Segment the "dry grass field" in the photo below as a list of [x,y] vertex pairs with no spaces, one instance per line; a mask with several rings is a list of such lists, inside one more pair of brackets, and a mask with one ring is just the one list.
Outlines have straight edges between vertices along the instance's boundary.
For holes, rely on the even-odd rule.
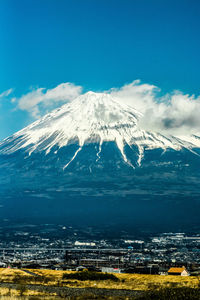
[[[66,271],[44,270],[38,269],[40,270],[27,270],[34,274],[29,274],[22,270],[18,269],[5,268],[0,270],[0,295],[12,295],[12,300],[14,296],[23,295],[30,295],[34,296],[38,295],[43,296],[48,295],[44,292],[40,292],[31,290],[28,289],[27,285],[34,285],[67,287],[76,288],[84,288],[115,289],[138,290],[146,291],[152,289],[157,289],[171,287],[182,287],[197,288],[199,285],[199,278],[191,276],[187,277],[178,276],[158,275],[151,275],[129,274],[115,274],[119,281],[107,280],[99,280],[93,281],[87,280],[83,281],[72,279],[64,279],[62,274],[71,274],[74,272]],[[16,288],[3,287],[7,283],[16,285]],[[55,294],[51,293],[52,297]]]

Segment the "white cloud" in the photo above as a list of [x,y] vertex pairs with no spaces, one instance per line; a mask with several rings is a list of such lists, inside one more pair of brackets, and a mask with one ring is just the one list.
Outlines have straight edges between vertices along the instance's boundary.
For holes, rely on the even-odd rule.
[[140,121],[140,126],[145,129],[176,135],[199,134],[200,128],[200,96],[196,97],[193,95],[184,94],[179,91],[175,91],[169,94],[162,96],[159,95],[160,89],[153,85],[147,84],[143,84],[138,80],[117,89],[112,89],[108,92],[119,99],[118,100],[131,106],[144,114]]
[[17,108],[27,111],[35,118],[39,117],[43,114],[51,110],[56,106],[64,102],[72,101],[72,100],[80,95],[82,91],[82,87],[81,86],[77,86],[72,83],[66,82],[68,83],[63,83],[59,85],[52,89],[48,89],[42,88],[35,89],[26,94],[22,96],[18,99],[14,98],[13,97],[12,102],[17,102]]
[[[143,117],[140,119],[139,126],[144,129],[160,132],[167,134],[182,135],[195,134],[199,135],[200,129],[200,96],[196,97],[193,95],[184,94],[180,91],[174,91],[163,96],[161,96],[160,89],[154,85],[143,83],[138,80],[136,80],[119,88],[112,88],[105,92],[110,94],[117,98],[119,101],[131,106],[143,113]],[[11,98],[12,103],[17,103],[17,108],[21,110],[28,111],[35,119],[64,103],[71,101],[77,97],[82,93],[82,87],[74,85],[73,83],[63,83],[52,89],[39,88],[33,90],[19,98]],[[0,94],[0,97],[10,95],[13,89],[11,89]]]
[[156,87],[156,86],[148,84],[142,84],[141,85],[140,80],[136,80],[131,83],[125,85],[120,88],[112,88],[109,92],[115,97],[124,102],[124,103],[128,105],[133,106],[137,109],[142,112],[147,108],[145,107],[150,107],[153,105],[155,97],[155,93],[160,90]]
[[13,91],[12,87],[11,89],[9,89],[5,91],[0,94],[0,99],[6,97],[8,97]]

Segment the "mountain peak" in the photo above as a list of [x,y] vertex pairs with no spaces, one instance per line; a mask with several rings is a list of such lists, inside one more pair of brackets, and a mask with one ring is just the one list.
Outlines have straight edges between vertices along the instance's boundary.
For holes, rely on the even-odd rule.
[[[74,159],[85,143],[96,143],[100,146],[97,154],[98,158],[101,151],[101,146],[103,142],[114,141],[120,151],[124,161],[133,167],[128,160],[124,148],[127,144],[131,150],[135,152],[136,147],[138,150],[138,165],[140,165],[143,155],[144,149],[151,149],[160,148],[165,149],[170,148],[178,150],[185,146],[191,148],[195,146],[189,142],[185,142],[175,137],[165,137],[161,134],[145,131],[139,127],[138,120],[143,115],[133,108],[119,102],[109,94],[101,93],[88,92],[76,98],[73,102],[68,103],[46,115],[42,118],[23,129],[4,141],[0,144],[0,153],[6,153],[8,154],[20,149],[23,149],[31,154],[34,151],[44,151],[48,154],[54,146],[62,147],[67,145],[73,141],[78,141],[79,147],[72,159]],[[64,168],[68,167],[68,163]]]

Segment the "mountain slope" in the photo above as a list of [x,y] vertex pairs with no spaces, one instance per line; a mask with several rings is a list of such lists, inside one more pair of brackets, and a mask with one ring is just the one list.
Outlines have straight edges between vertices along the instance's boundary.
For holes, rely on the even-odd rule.
[[[130,107],[119,103],[109,95],[101,93],[96,94],[90,92],[79,97],[71,103],[65,105],[1,142],[0,147],[0,217],[33,222],[44,220],[52,222],[58,222],[62,219],[68,222],[84,223],[84,222],[101,224],[106,221],[110,224],[118,224],[132,228],[150,226],[170,228],[192,228],[200,226],[199,215],[200,211],[199,174],[200,158],[199,137],[195,136],[183,138],[163,135],[158,133],[148,132],[139,127],[138,122],[142,114]],[[187,210],[187,219],[185,216]]]

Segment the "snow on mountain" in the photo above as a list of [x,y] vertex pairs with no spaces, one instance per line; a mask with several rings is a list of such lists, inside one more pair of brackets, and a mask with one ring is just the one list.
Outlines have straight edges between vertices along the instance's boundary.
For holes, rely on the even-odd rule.
[[124,148],[126,144],[133,150],[133,146],[138,148],[138,160],[137,162],[140,166],[145,149],[152,149],[161,148],[164,150],[171,148],[177,150],[184,148],[191,150],[196,147],[200,147],[200,138],[196,136],[190,137],[185,137],[181,138],[172,136],[163,136],[162,134],[145,131],[138,126],[138,121],[143,115],[133,108],[119,102],[108,94],[89,92],[80,96],[71,103],[66,104],[46,115],[44,117],[6,139],[0,143],[0,154],[9,154],[21,149],[27,150],[30,156],[33,151],[44,151],[48,154],[52,150],[54,146],[63,147],[75,141],[79,143],[79,148],[75,152],[70,161],[63,166],[65,170],[82,149],[84,144],[94,142],[98,143],[99,148],[96,154],[98,160],[101,154],[101,147],[103,142],[108,141],[114,141],[119,149],[125,162],[134,167],[129,161],[125,153]]
[[167,232],[181,228],[192,231],[200,228],[199,212],[200,208],[199,177],[200,155],[200,140],[199,136],[185,137],[164,136],[163,134],[143,130],[140,126],[143,115],[134,109],[119,102],[108,94],[89,92],[79,97],[72,102],[53,111],[34,123],[4,140],[0,144],[0,220],[7,219],[18,224],[27,220],[28,224],[42,223],[71,224],[81,226],[89,225],[113,227],[125,229],[130,228],[131,232],[137,232],[137,228],[147,231],[151,228],[166,228]]

